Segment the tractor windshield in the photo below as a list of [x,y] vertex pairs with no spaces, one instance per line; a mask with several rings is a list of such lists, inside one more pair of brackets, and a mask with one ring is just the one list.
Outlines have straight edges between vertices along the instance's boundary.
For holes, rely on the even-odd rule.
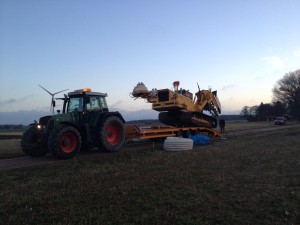
[[67,112],[80,111],[84,110],[83,109],[83,97],[72,97],[71,99],[70,97],[67,108]]
[[108,111],[108,109],[106,99],[104,96],[96,95],[91,95],[89,96],[73,96],[69,98],[67,106],[67,112],[81,111],[85,110],[90,111]]
[[94,111],[103,110],[107,109],[107,105],[105,97],[101,96],[90,96],[90,100],[89,101],[86,105],[86,109],[89,111]]

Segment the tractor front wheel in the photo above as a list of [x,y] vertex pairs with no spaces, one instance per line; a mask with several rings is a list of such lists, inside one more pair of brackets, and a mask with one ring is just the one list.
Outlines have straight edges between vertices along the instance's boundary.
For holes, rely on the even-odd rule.
[[48,141],[50,150],[52,155],[53,155],[60,159],[68,159],[73,157],[80,151],[82,140],[81,141],[81,136],[78,130],[74,127],[66,125],[60,125],[54,129],[51,134]]
[[21,142],[21,147],[24,153],[32,157],[38,157],[46,155],[48,153],[48,149],[46,144],[44,143],[44,139],[38,135],[38,132],[36,127],[34,126],[30,126],[24,133]]
[[103,121],[103,123],[99,125],[98,145],[99,149],[104,149],[109,152],[115,152],[119,150],[123,145],[125,141],[125,133],[124,124],[122,120],[117,116],[110,116]]

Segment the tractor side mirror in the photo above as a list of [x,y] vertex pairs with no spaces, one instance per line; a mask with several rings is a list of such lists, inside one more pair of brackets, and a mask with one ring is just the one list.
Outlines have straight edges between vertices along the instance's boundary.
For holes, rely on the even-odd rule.
[[56,105],[56,103],[54,99],[52,102],[52,106],[55,107]]

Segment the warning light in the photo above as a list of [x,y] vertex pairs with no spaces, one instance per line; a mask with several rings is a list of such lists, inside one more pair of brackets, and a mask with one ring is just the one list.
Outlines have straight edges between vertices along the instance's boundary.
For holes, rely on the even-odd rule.
[[91,89],[89,88],[85,88],[81,91],[86,92],[91,92]]
[[82,89],[74,90],[74,92],[79,93],[87,92],[91,92],[91,88],[84,88]]

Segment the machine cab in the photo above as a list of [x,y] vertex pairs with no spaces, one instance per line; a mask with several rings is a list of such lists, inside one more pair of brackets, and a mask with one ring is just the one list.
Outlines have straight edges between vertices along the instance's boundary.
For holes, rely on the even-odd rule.
[[79,111],[77,112],[88,111],[108,111],[107,103],[106,100],[107,94],[105,93],[91,92],[91,89],[87,88],[83,89],[73,91],[75,92],[70,92],[68,95],[68,99],[65,103],[64,110],[65,108],[65,112],[74,112]]

